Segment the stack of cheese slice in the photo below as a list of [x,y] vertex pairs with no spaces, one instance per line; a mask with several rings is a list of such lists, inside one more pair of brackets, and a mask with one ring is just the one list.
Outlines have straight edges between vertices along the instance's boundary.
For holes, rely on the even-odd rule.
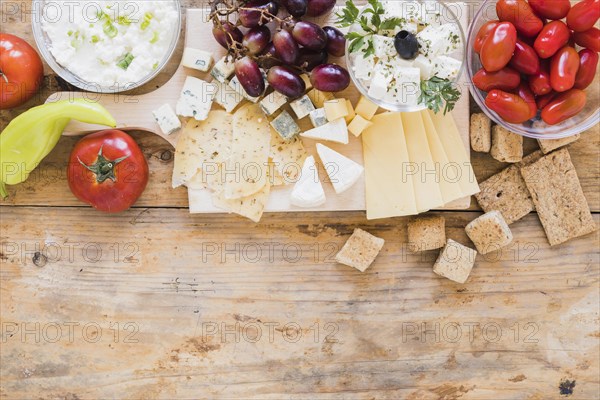
[[365,174],[367,219],[374,219],[417,214],[435,208],[439,208],[453,201],[479,192],[479,188],[469,160],[467,151],[451,114],[436,114],[428,110],[409,113],[383,113],[372,118],[372,125],[362,133]]

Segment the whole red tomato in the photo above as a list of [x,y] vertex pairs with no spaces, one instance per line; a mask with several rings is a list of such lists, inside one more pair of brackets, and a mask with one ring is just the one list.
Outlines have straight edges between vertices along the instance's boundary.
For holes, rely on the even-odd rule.
[[525,36],[532,37],[539,33],[543,26],[543,21],[535,15],[528,3],[524,0],[498,0],[496,4],[496,11],[500,21],[504,21],[511,22],[519,33]]
[[547,18],[551,20],[558,20],[564,18],[568,13],[571,7],[570,0],[529,0],[528,3],[535,13],[537,15],[542,18]]
[[473,48],[477,55],[480,51],[484,41],[490,33],[497,25],[500,21],[496,20],[492,20],[487,22],[482,25],[477,34],[474,41]]
[[536,116],[538,110],[534,94],[533,94],[528,85],[523,81],[518,87],[515,92],[516,94],[526,102],[529,107],[530,112],[528,120]]
[[540,66],[540,71],[536,74],[529,76],[529,84],[530,88],[534,94],[539,96],[548,94],[552,91],[552,87],[550,81],[550,74],[546,65],[542,64]]
[[574,85],[580,62],[579,56],[577,52],[573,47],[566,46],[561,49],[552,57],[550,67],[550,83],[553,89],[558,92],[563,92],[571,89]]
[[534,49],[522,40],[517,39],[513,55],[509,63],[509,66],[522,73],[529,75],[539,72],[540,66],[538,55]]
[[584,89],[588,87],[593,81],[595,77],[598,63],[599,61],[599,57],[597,53],[589,49],[584,49],[579,52],[580,63],[579,68],[577,72],[575,81],[574,88],[579,89]]
[[556,92],[553,91],[545,95],[539,96],[536,99],[537,108],[540,110],[542,109],[548,104],[557,96]]
[[495,89],[488,93],[485,103],[488,108],[496,112],[501,118],[510,123],[516,123],[514,124],[522,123],[530,119],[530,107],[528,103],[517,94],[509,93]]
[[489,72],[482,68],[473,76],[472,80],[474,85],[481,90],[487,92],[493,89],[498,89],[508,91],[516,88],[520,82],[520,74],[514,70],[508,67],[507,67],[495,72]]
[[593,27],[596,22],[600,17],[600,0],[585,0],[578,3],[572,7],[567,16],[567,24],[569,28],[576,32],[583,32]]
[[88,135],[81,139],[75,146],[70,155],[70,162],[67,174],[70,189],[77,198],[99,210],[107,212],[118,212],[126,210],[132,206],[143,192],[147,184],[149,173],[146,158],[132,137],[120,130],[105,130]]
[[600,52],[600,29],[594,27],[590,29],[582,32],[574,32],[574,42],[582,47],[587,48],[596,52]]
[[586,95],[584,91],[577,89],[573,89],[559,94],[542,109],[541,116],[542,118],[547,124],[552,125],[559,123],[579,113],[585,107],[586,101]]
[[16,107],[28,101],[38,90],[43,80],[43,64],[37,52],[24,40],[16,36],[5,33],[0,33],[0,109],[8,109]]
[[570,32],[567,26],[561,21],[553,21],[544,26],[534,43],[534,47],[540,58],[548,58],[552,56],[568,42],[570,38]]
[[498,71],[506,66],[512,57],[516,45],[517,35],[515,28],[510,22],[501,22],[494,27],[483,42],[480,54],[481,63],[486,70],[490,72]]

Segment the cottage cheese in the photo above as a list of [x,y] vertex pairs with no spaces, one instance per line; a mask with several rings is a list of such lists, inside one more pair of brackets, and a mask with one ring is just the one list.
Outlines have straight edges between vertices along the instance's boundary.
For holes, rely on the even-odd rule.
[[174,1],[163,1],[102,0],[77,2],[65,0],[47,2],[43,15],[42,28],[50,40],[49,50],[59,64],[92,86],[113,87],[118,90],[123,90],[150,75],[161,63],[169,51],[175,32],[179,15],[179,9]]

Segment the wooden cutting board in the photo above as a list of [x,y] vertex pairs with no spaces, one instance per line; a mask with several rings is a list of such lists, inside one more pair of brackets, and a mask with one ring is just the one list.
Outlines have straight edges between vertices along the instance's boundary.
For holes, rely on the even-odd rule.
[[[167,102],[175,109],[186,76],[193,76],[209,81],[213,80],[210,74],[187,68],[180,65],[170,80],[164,85],[153,92],[141,95],[113,94],[103,94],[83,92],[59,92],[52,95],[47,101],[51,102],[81,97],[100,102],[116,119],[118,129],[148,131],[160,136],[174,146],[179,134],[163,135],[153,117],[152,112]],[[320,176],[326,193],[327,203],[315,209],[305,209],[292,206],[289,202],[289,196],[293,185],[273,188],[266,211],[271,212],[330,211],[346,211],[365,210],[365,187],[363,179],[341,195],[337,195],[328,181],[326,173],[320,165]],[[212,35],[212,24],[207,21],[209,13],[208,8],[186,9],[185,46],[213,52],[216,61],[226,54],[225,50],[217,44]],[[465,84],[466,74],[462,74],[460,86],[462,95],[452,114],[460,131],[467,149],[469,149],[469,113],[468,90]],[[363,165],[361,140],[350,134],[350,142],[347,146],[327,142],[326,145]],[[80,135],[106,128],[81,123],[74,121],[67,126],[64,135]],[[199,195],[200,208],[196,211],[203,213],[218,213],[224,211],[213,206],[210,193],[205,191]],[[345,91],[337,93],[336,97],[349,98],[355,105],[361,95],[352,83]],[[452,203],[443,209],[458,210],[469,208],[470,197]],[[303,139],[307,151],[316,156],[315,140]],[[466,12],[461,13],[461,23],[465,32],[467,27],[467,13],[463,3],[455,3]],[[306,118],[298,123],[303,130],[312,128],[310,121]],[[344,58],[331,58],[331,61],[345,66]]]

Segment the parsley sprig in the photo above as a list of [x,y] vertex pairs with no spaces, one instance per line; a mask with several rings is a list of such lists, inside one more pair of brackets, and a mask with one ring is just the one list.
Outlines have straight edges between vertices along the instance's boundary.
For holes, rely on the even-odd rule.
[[429,79],[421,81],[421,93],[419,98],[419,102],[427,106],[427,108],[438,114],[442,107],[444,107],[444,114],[453,110],[457,101],[460,97],[461,93],[450,80],[441,78],[435,76]]
[[336,23],[341,27],[346,28],[358,23],[362,31],[349,32],[346,37],[349,41],[349,53],[357,52],[362,49],[363,57],[367,57],[375,54],[375,50],[373,40],[373,35],[378,34],[383,31],[393,30],[397,26],[403,25],[406,21],[402,18],[397,17],[389,18],[384,18],[385,10],[381,2],[377,0],[368,0],[368,4],[362,12],[357,8],[351,0],[347,0],[345,6],[340,13],[336,13],[337,19]]

